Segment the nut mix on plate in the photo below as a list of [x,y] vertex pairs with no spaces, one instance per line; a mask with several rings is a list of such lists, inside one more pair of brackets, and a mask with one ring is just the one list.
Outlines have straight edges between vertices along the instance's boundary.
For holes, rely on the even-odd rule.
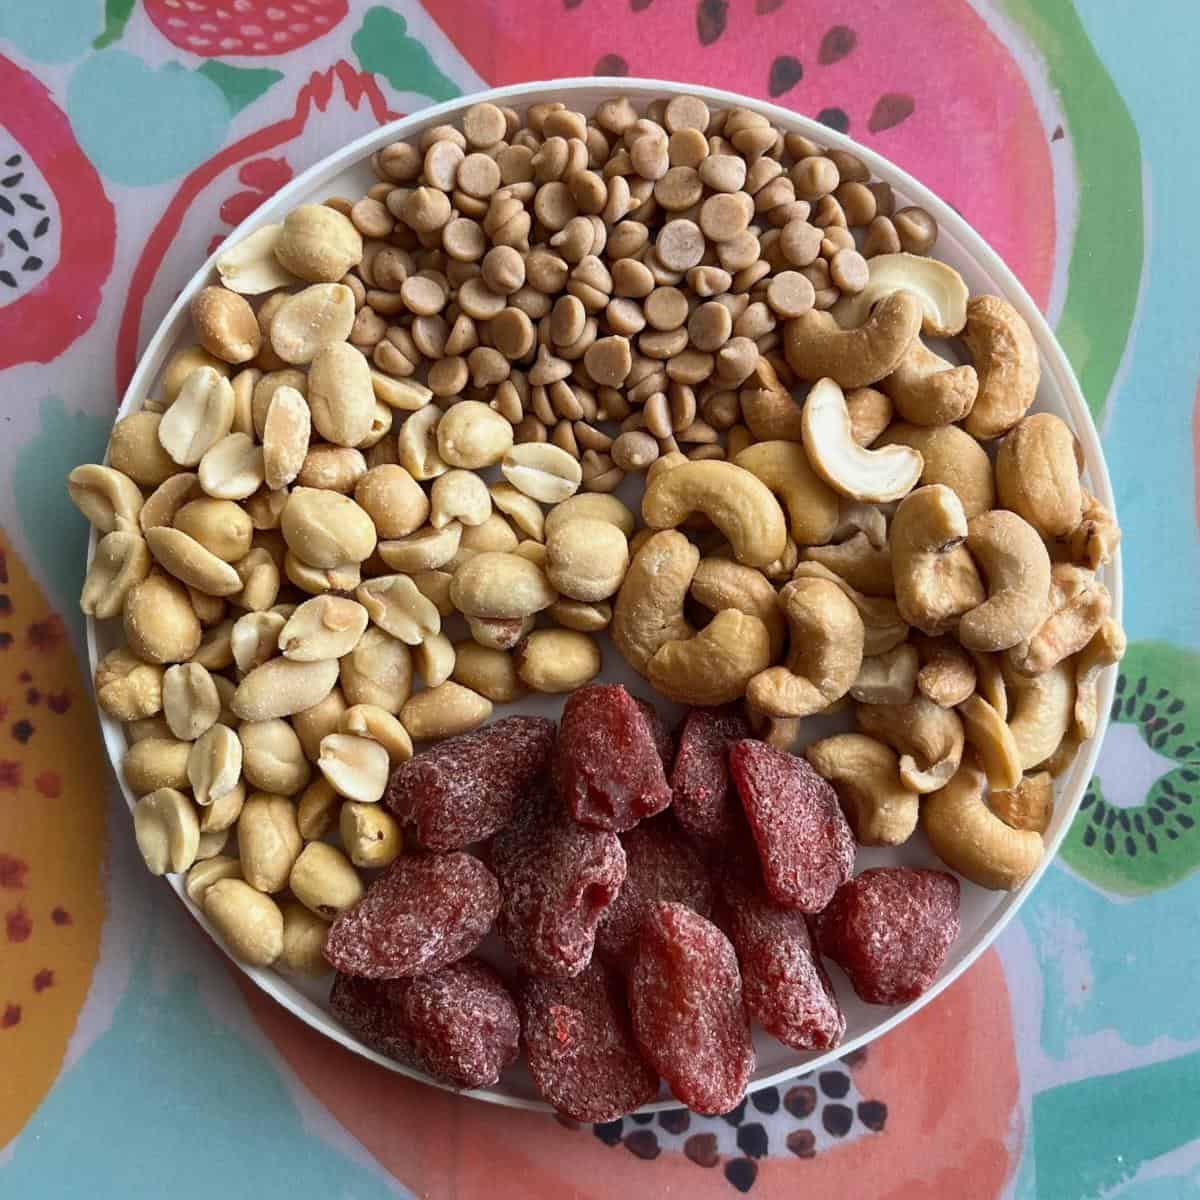
[[[123,623],[124,643],[97,666],[97,703],[128,727],[124,780],[135,794],[134,837],[151,872],[187,873],[186,890],[243,962],[314,975],[335,967],[331,1011],[368,1046],[459,1087],[490,1087],[523,1046],[536,1086],[558,1110],[579,1120],[609,1120],[653,1098],[662,1075],[680,1101],[706,1113],[735,1106],[754,1070],[750,1019],[799,1051],[836,1046],[846,1024],[822,956],[837,963],[867,1003],[904,1004],[931,986],[958,931],[959,880],[949,872],[887,867],[853,874],[855,845],[900,846],[921,826],[946,867],[983,888],[1017,889],[1039,865],[1057,777],[1097,726],[1098,677],[1125,649],[1099,570],[1114,554],[1120,530],[1082,483],[1080,447],[1062,419],[1030,410],[1040,378],[1036,342],[1021,316],[998,296],[971,296],[956,270],[930,256],[938,228],[921,208],[903,208],[856,156],[774,128],[762,114],[681,95],[637,109],[619,96],[587,115],[547,103],[520,114],[488,103],[373,156],[378,181],[364,197],[303,205],[224,252],[190,309],[196,342],[173,355],[149,400],[114,426],[106,464],[75,468],[69,493],[100,535],[80,600],[89,617]],[[598,678],[603,631],[650,691],[687,708],[673,737],[652,704]],[[845,709],[858,727],[791,752],[807,716]],[[533,692],[566,695],[561,722],[491,713]],[[631,475],[642,475],[641,520],[613,493]]]

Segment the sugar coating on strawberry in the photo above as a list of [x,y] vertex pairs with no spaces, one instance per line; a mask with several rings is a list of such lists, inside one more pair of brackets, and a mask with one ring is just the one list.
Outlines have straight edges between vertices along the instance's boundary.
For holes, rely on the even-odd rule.
[[617,897],[604,913],[596,932],[596,950],[609,962],[622,971],[628,971],[635,953],[642,919],[649,905],[657,900],[676,901],[707,917],[711,914],[714,890],[706,863],[689,843],[668,811],[620,835],[627,866],[625,880]]
[[679,903],[659,902],[651,905],[644,918],[636,958],[627,984],[635,1036],[644,1057],[663,1076],[680,1102],[699,1114],[716,1115],[730,1111],[742,1098],[756,1063],[749,1024],[742,999],[741,978],[733,945],[717,926]]
[[823,910],[839,886],[851,876],[855,850],[853,834],[843,814],[834,789],[805,760],[750,738],[735,743],[729,753],[730,769],[757,847],[766,887],[777,903],[811,913]]
[[384,801],[400,820],[415,827],[416,836],[423,846],[438,852],[459,849],[490,837],[511,820],[517,806],[548,768],[555,738],[555,723],[535,716],[515,716],[502,719],[484,728],[442,741],[394,769]]
[[816,920],[817,941],[821,952],[841,965],[857,993],[866,1003],[892,1005],[907,1003],[921,995],[934,981],[959,931],[959,881],[946,871],[900,867],[867,869],[839,889],[830,904]]
[[682,828],[706,849],[717,849],[734,843],[744,825],[740,802],[729,772],[728,751],[733,743],[750,736],[750,728],[743,715],[730,705],[722,708],[693,708],[687,714],[679,729],[678,746],[670,778],[673,795],[673,811]]
[[513,822],[493,838],[489,857],[499,882],[501,899],[497,927],[508,949],[524,972],[558,978],[577,976],[591,961],[597,924],[622,887],[626,871],[625,855],[617,835],[577,824],[548,787],[524,803]]
[[559,794],[577,822],[619,833],[666,808],[672,799],[662,760],[649,722],[633,697],[621,685],[593,685],[574,692],[566,702],[560,723],[554,770]]
[[633,698],[649,725],[652,737],[663,763],[664,771],[669,772],[674,755],[674,739],[666,723],[651,702],[639,697]]
[[408,1066],[419,1068],[421,1064],[403,1016],[402,1002],[410,980],[382,980],[368,979],[339,972],[335,975],[329,997],[330,1010],[334,1017],[362,1043],[378,1053]]
[[805,914],[773,903],[759,879],[752,863],[750,869],[733,867],[722,877],[722,924],[734,944],[742,976],[743,994],[748,1012],[768,1032],[788,1046],[801,1051],[831,1049],[841,1041],[847,1024],[828,976],[815,951]]
[[581,974],[566,980],[529,977],[523,980],[517,995],[529,1071],[540,1093],[559,1113],[579,1122],[612,1121],[652,1100],[659,1090],[658,1074],[644,1061],[634,1038],[621,980],[601,964],[593,961]]
[[330,928],[324,954],[335,970],[372,979],[393,979],[430,973],[469,954],[489,931],[499,910],[500,896],[498,881],[480,860],[462,852],[443,855],[412,855],[399,857],[369,888],[357,905],[338,916]]
[[255,56],[283,54],[299,48],[327,33],[345,17],[348,11],[347,0],[143,0],[147,15],[163,35],[177,47],[203,57],[223,55]]

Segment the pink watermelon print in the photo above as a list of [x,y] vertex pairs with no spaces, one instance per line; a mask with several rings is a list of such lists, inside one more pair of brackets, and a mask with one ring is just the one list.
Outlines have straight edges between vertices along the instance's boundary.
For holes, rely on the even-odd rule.
[[329,32],[347,15],[347,0],[142,0],[145,11],[159,31],[179,49],[205,57],[220,55],[251,56],[278,56],[298,49]]
[[1039,304],[1046,304],[1053,269],[1055,213],[1049,142],[1018,64],[966,0],[927,0],[919,5],[877,0],[814,4],[765,0],[657,0],[577,0],[528,0],[520,5],[497,5],[485,0],[441,0],[429,11],[478,73],[490,86],[576,75],[609,74],[669,79],[714,86],[773,101],[813,116],[884,154],[960,210],[1014,270]]

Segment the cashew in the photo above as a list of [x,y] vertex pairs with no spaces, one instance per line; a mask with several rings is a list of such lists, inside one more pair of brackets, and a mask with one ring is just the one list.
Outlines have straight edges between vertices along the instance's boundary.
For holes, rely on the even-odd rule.
[[773,440],[760,442],[744,450],[733,460],[735,465],[746,469],[765,485],[782,501],[787,510],[791,537],[801,545],[817,545],[828,541],[838,520],[838,494],[814,471],[802,446],[792,441]]
[[221,704],[216,685],[210,673],[201,665],[193,662],[169,667],[162,678],[162,705],[165,718],[174,736],[182,741],[194,741],[216,723],[220,713]]
[[195,861],[199,844],[200,830],[195,808],[191,800],[179,790],[169,787],[161,787],[138,799],[133,812],[135,839],[147,867],[154,876],[187,871]]
[[489,700],[468,688],[453,682],[445,682],[433,688],[427,688],[411,697],[402,708],[399,715],[403,724],[415,740],[435,740],[467,732],[479,726],[492,715],[492,705]]
[[976,296],[968,302],[966,327],[961,337],[970,353],[978,375],[979,385],[977,399],[965,422],[966,431],[977,439],[986,440],[1000,436],[1015,426],[1034,401],[1040,377],[1040,362],[1036,343],[1027,323],[1007,301],[995,296]]
[[798,377],[805,380],[818,380],[826,376],[845,389],[874,384],[895,369],[919,334],[922,320],[922,303],[913,293],[901,291],[883,297],[860,327],[843,331],[829,313],[813,309],[785,323],[783,336],[786,361]]
[[907,495],[917,483],[924,465],[920,452],[900,445],[868,450],[858,445],[852,437],[849,415],[842,390],[832,379],[822,378],[810,390],[803,412],[803,445],[813,468],[837,492],[854,500],[876,502],[896,501]]
[[832,314],[844,328],[852,328],[862,324],[877,301],[899,290],[906,290],[920,299],[922,307],[922,331],[928,336],[945,337],[960,334],[967,319],[968,290],[960,274],[947,264],[926,256],[900,252],[874,255],[868,259],[869,279],[863,290],[854,295],[845,295],[833,306]]
[[891,422],[894,412],[890,397],[875,388],[863,387],[847,391],[845,397],[848,411],[850,415],[852,437],[861,446],[871,448]]
[[692,638],[661,644],[646,666],[645,675],[659,692],[678,703],[706,706],[725,704],[741,697],[752,679],[760,675],[770,662],[770,642],[766,626],[757,618],[731,608],[718,613],[709,624]]
[[500,552],[483,552],[477,554],[457,569],[451,583],[451,598],[456,608],[465,615],[473,617],[511,619],[528,617],[548,607],[557,597],[546,575],[538,566],[518,555]]
[[847,581],[852,587],[868,596],[892,597],[895,589],[891,546],[887,544],[877,549],[865,532],[859,532],[840,544],[811,546],[802,551],[802,560],[820,563]]
[[283,952],[283,918],[278,906],[272,898],[254,889],[242,879],[229,877],[216,880],[203,893],[204,911],[236,958],[251,965],[268,966],[275,962]]
[[791,646],[787,666],[764,669],[748,683],[747,699],[754,708],[771,717],[800,717],[819,712],[846,694],[858,675],[863,659],[864,625],[856,606],[837,585],[821,579],[796,579],[783,587],[779,598],[788,622]]
[[805,562],[797,565],[793,575],[794,579],[820,579],[836,584],[855,606],[864,625],[863,656],[874,656],[886,653],[905,640],[909,632],[908,626],[901,617],[896,602],[887,598],[866,596],[854,589],[849,582],[822,564],[815,562]]
[[924,799],[921,811],[922,822],[931,846],[945,864],[979,886],[996,890],[1016,890],[1029,878],[1041,860],[1044,848],[1041,834],[1031,829],[1013,829],[984,803],[985,776],[973,754],[965,758],[961,767],[945,787]]
[[1126,647],[1125,632],[1112,617],[1106,619],[1091,639],[1075,658],[1076,697],[1073,715],[1073,735],[1081,740],[1093,737],[1098,719],[1098,686],[1100,673],[1107,667],[1116,664],[1123,658]]
[[862,731],[887,743],[900,755],[900,773],[905,785],[924,795],[944,786],[958,768],[962,758],[964,739],[963,723],[955,711],[941,708],[917,694],[905,704],[857,704],[855,708],[856,721]]
[[988,806],[1007,825],[1016,830],[1029,830],[1044,836],[1053,816],[1054,800],[1053,776],[1047,771],[1042,771],[1035,774],[1025,774],[1016,788],[1005,790],[992,790],[988,798]]
[[863,658],[859,673],[848,691],[853,699],[867,704],[887,703],[892,704],[905,703],[911,699],[915,690],[918,667],[918,656],[914,645],[902,644],[883,654]]
[[804,723],[804,718],[775,718],[757,712],[747,704],[746,711],[754,735],[775,749],[791,752],[794,747]]
[[763,622],[769,634],[771,661],[775,661],[782,652],[786,631],[786,623],[774,588],[761,572],[726,558],[711,557],[702,560],[696,569],[690,587],[691,597],[714,614],[726,609],[736,609]]
[[615,602],[611,630],[612,639],[620,652],[635,670],[643,675],[650,660],[663,644],[690,639],[695,632],[684,616],[684,603],[700,558],[699,550],[676,530],[651,534],[634,556]]
[[114,531],[140,533],[139,516],[143,506],[143,495],[137,484],[125,474],[110,467],[94,464],[88,464],[75,467],[68,476],[68,492],[71,500],[92,525],[103,535]]
[[313,913],[331,921],[342,912],[352,907],[362,898],[364,887],[355,869],[342,851],[324,842],[314,841],[306,845],[294,864],[289,879],[289,887],[297,899]]
[[286,720],[276,718],[262,721],[246,721],[239,726],[237,734],[242,750],[242,766],[246,781],[253,787],[261,791],[288,796],[295,794],[305,787],[311,776],[311,770],[298,735]]
[[744,383],[739,393],[740,406],[744,420],[755,440],[761,442],[777,440],[800,442],[802,438],[802,415],[800,407],[780,381],[774,368],[768,360],[760,357],[751,378]]
[[877,446],[906,445],[920,451],[925,462],[920,479],[920,485],[944,484],[958,496],[967,520],[996,507],[996,490],[991,460],[978,442],[958,426],[950,424],[929,429],[903,423],[896,423],[889,427],[878,441]]
[[962,544],[969,530],[959,499],[948,487],[936,484],[918,488],[901,502],[892,520],[891,537],[897,608],[905,621],[932,636],[953,627],[962,614],[975,608],[984,601],[984,588],[970,554]]
[[1054,564],[1050,574],[1048,613],[1029,638],[1010,649],[1007,658],[1012,668],[1025,675],[1037,675],[1083,649],[1108,617],[1111,609],[1111,597],[1106,587],[1089,571],[1070,564]]
[[327,660],[315,662],[299,662],[277,657],[249,672],[239,685],[232,701],[232,710],[244,721],[259,721],[289,716],[310,708],[323,699],[338,681],[338,660]]
[[805,747],[804,755],[818,773],[833,784],[842,808],[859,845],[893,846],[905,843],[915,830],[919,809],[919,794],[904,784],[900,778],[898,756],[890,747],[875,739],[860,734],[846,733],[820,740]]
[[339,820],[339,830],[342,842],[353,865],[364,868],[382,868],[391,863],[401,853],[403,841],[399,822],[378,804],[367,804],[351,801],[342,805]]
[[285,657],[297,661],[317,661],[327,659],[339,659],[353,650],[367,627],[369,616],[363,605],[347,598],[325,595],[301,603],[278,632],[278,648]]
[[1047,539],[1061,538],[1071,534],[1083,519],[1083,495],[1079,474],[1083,463],[1080,444],[1064,421],[1050,413],[1036,413],[1022,419],[1001,441],[996,458],[995,471],[1000,503],[1023,518]]
[[1054,780],[1071,768],[1082,743],[1072,734],[1065,738],[1056,751],[1043,765],[1044,769]]
[[1076,693],[1074,664],[1062,662],[1036,677],[1024,677],[1010,670],[1006,674],[1011,700],[1010,710],[1007,720],[1015,741],[1022,769],[1028,771],[1050,758],[1070,728],[1074,713]]
[[372,622],[385,632],[409,646],[419,645],[427,636],[440,632],[441,618],[435,605],[420,593],[410,576],[396,574],[377,577],[364,582],[355,590],[355,597],[367,612]]
[[864,533],[873,549],[883,549],[887,544],[888,520],[881,508],[874,504],[865,503],[842,496],[839,501],[838,523],[831,535],[831,542],[836,543],[844,542],[858,533]]
[[342,797],[362,803],[375,803],[380,800],[386,787],[390,770],[388,750],[381,744],[369,738],[350,734],[336,733],[326,735],[321,742],[317,764],[323,776]]
[[562,693],[577,689],[595,677],[601,669],[601,654],[597,644],[588,634],[567,630],[545,629],[532,632],[517,646],[514,655],[517,675],[526,686],[538,693]]
[[906,420],[920,426],[941,426],[963,419],[972,409],[978,390],[978,379],[974,368],[969,365],[958,366],[946,360],[928,348],[918,336],[893,372],[880,382],[880,388],[894,401],[897,412]]
[[687,463],[656,477],[645,490],[642,505],[643,518],[652,529],[676,528],[690,513],[699,512],[707,516],[729,541],[738,561],[750,566],[765,566],[783,554],[787,541],[787,526],[783,512],[771,491],[750,472],[731,463],[713,460]]
[[453,671],[455,656],[453,645],[445,634],[439,632],[428,636],[414,649],[414,658],[418,669],[427,687],[435,687],[449,679]]
[[145,540],[135,532],[114,531],[101,537],[88,568],[81,594],[80,607],[85,614],[101,620],[111,619],[121,614],[127,597],[132,588],[146,579],[151,570],[152,560]]
[[1097,498],[1083,491],[1083,514],[1080,524],[1070,533],[1069,548],[1073,562],[1093,570],[1111,560],[1121,539],[1121,532],[1114,517]]
[[962,720],[967,741],[977,752],[983,764],[990,786],[1003,790],[1016,787],[1022,775],[1021,756],[1013,733],[999,712],[979,695],[974,694],[956,708]]
[[1000,655],[969,651],[976,673],[976,690],[980,696],[998,712],[1002,719],[1007,720],[1008,712],[1008,695],[1004,677],[1004,658]]
[[975,691],[977,674],[971,655],[951,638],[920,636],[913,642],[917,650],[920,666],[916,681],[917,691],[943,708],[954,708]]
[[1051,568],[1048,552],[1037,531],[1017,514],[1004,510],[994,510],[971,519],[968,525],[967,547],[987,578],[988,598],[961,616],[958,634],[960,641],[967,649],[987,652],[1005,650],[1031,637],[1044,616],[1050,590]]

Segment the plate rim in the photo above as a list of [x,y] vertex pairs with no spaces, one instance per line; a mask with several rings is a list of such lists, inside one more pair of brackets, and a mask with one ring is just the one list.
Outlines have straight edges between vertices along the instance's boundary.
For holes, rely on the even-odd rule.
[[[682,93],[698,96],[717,107],[744,107],[766,115],[773,123],[859,157],[877,177],[894,185],[913,203],[924,207],[1001,286],[1001,290],[1031,327],[1041,352],[1043,372],[1052,371],[1059,394],[1072,416],[1072,432],[1080,439],[1093,492],[1116,518],[1115,498],[1101,439],[1074,372],[1052,328],[1015,274],[969,222],[916,178],[884,156],[802,113],[728,90],[656,78],[599,76],[572,77],[515,84],[474,92],[415,111],[360,136],[305,169],[236,226],[187,280],[145,344],[113,420],[130,413],[159,369],[165,345],[179,335],[172,330],[194,294],[211,281],[217,257],[259,227],[272,222],[322,184],[358,164],[390,142],[484,102],[524,106],[567,93],[604,91],[641,100]],[[1020,889],[1007,895],[980,928],[975,944],[919,998],[897,1008],[870,1030],[789,1067],[751,1080],[747,1094],[819,1069],[872,1042],[900,1025],[952,985],[995,943],[1050,867],[1075,816],[1107,735],[1117,671],[1106,671],[1100,679],[1098,729],[1072,768],[1071,782],[1064,788],[1065,819],[1046,847],[1039,865]],[[247,965],[234,957],[202,911],[186,894],[184,874],[164,876],[180,901],[235,967],[273,1000],[318,1033],[390,1071],[437,1088],[504,1107],[552,1113],[546,1102],[486,1089],[460,1089],[382,1055],[357,1041],[303,995],[281,971]],[[137,800],[123,780],[118,765],[125,746],[123,726],[94,705],[109,762],[129,810]],[[1112,613],[1119,621],[1124,607],[1121,546],[1104,572],[1112,598]],[[85,617],[85,635],[91,679],[95,677],[98,652],[96,619]],[[674,1097],[653,1101],[636,1111],[650,1113],[683,1107]],[[94,526],[89,533],[87,562],[90,566],[98,538]]]

